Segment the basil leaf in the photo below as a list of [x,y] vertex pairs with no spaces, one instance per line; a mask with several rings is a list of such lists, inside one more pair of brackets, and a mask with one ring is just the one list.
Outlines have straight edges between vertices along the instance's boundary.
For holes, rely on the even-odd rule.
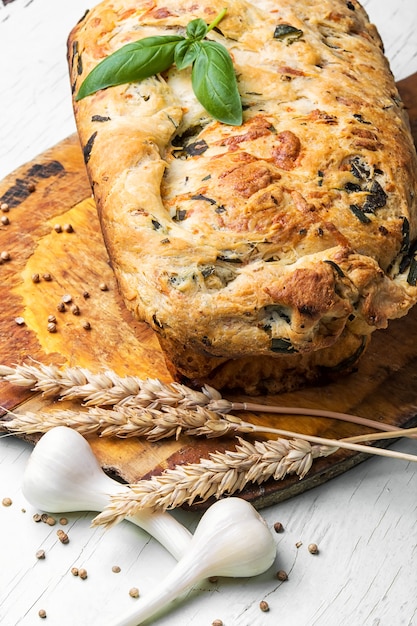
[[274,39],[285,41],[290,44],[293,43],[303,36],[303,31],[297,28],[296,28],[289,24],[280,24],[275,28],[274,35]]
[[178,43],[185,39],[181,36],[163,36],[148,37],[133,43],[127,44],[104,59],[90,72],[81,85],[76,97],[77,101],[100,90],[108,87],[142,80],[165,70],[173,64],[175,49]]
[[186,30],[187,38],[196,40],[195,39],[199,40],[205,37],[206,33],[207,35],[208,28],[207,24],[200,18],[197,18],[188,23]]
[[238,89],[237,82],[232,60],[226,48],[214,41],[202,41],[194,44],[199,47],[192,70],[192,87],[197,98],[211,116],[221,122],[232,125],[242,125],[242,105]]
[[181,70],[191,65],[194,61],[198,51],[198,47],[194,44],[196,43],[189,40],[188,38],[183,41],[178,43],[175,49],[174,61],[178,69]]

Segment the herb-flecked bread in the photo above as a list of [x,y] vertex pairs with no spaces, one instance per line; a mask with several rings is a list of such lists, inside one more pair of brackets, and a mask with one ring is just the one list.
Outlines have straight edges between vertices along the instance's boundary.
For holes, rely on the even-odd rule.
[[[298,387],[329,372],[347,371],[356,363],[374,329],[387,327],[388,320],[404,316],[417,300],[417,263],[414,258],[417,229],[417,159],[407,120],[376,30],[357,0],[229,0],[225,17],[206,37],[224,45],[232,57],[243,105],[243,125],[230,127],[211,118],[197,100],[191,87],[190,68],[180,71],[174,65],[164,73],[139,82],[107,88],[74,103],[76,121],[109,255],[127,307],[156,331],[174,376],[219,387],[239,387],[248,393],[277,392]],[[83,79],[99,61],[123,45],[151,35],[184,34],[188,22],[199,17],[209,24],[224,7],[224,0],[106,0],[85,15],[70,34],[68,52],[74,97]]]

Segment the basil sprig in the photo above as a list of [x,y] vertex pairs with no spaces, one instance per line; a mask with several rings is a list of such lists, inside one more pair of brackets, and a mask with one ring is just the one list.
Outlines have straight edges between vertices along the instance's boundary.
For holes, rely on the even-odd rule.
[[191,77],[192,87],[198,100],[212,117],[221,122],[232,125],[242,125],[242,105],[232,60],[226,48],[217,42],[205,39],[208,32],[217,26],[226,13],[225,8],[209,26],[200,18],[192,20],[186,27],[186,37],[179,35],[170,35],[149,37],[127,44],[104,59],[89,73],[82,83],[76,96],[77,102],[101,89],[122,84],[139,81],[162,72],[175,64],[180,71],[192,65]]

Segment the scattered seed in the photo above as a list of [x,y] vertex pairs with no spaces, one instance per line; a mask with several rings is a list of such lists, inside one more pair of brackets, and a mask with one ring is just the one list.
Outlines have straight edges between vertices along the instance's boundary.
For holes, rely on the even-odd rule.
[[47,617],[47,614],[45,610],[44,609],[40,609],[38,612],[39,617],[43,619]]
[[[62,529],[58,529],[56,534],[57,534],[59,541],[64,544],[68,544],[69,542],[69,538],[68,536]],[[80,571],[81,573],[81,570]]]
[[27,187],[28,191],[31,193],[32,193],[36,190],[36,186],[34,182],[30,182]]
[[32,517],[32,518],[34,522],[39,523],[41,520],[41,515],[39,513],[35,513]]
[[48,332],[53,333],[55,333],[57,331],[57,327],[56,323],[50,322],[49,324],[48,322],[47,328]]
[[41,521],[45,523],[46,523],[49,516],[47,513],[43,513],[42,515],[41,513]]
[[60,224],[55,224],[54,226],[54,230],[58,233],[61,233],[62,232],[62,228]]
[[274,529],[276,533],[280,533],[284,531],[284,528],[281,522],[278,522],[274,523]]
[[89,292],[88,291],[84,291],[83,293],[83,297],[84,299],[88,299],[90,296]]
[[83,568],[80,568],[78,572],[79,577],[84,580],[85,579],[86,579],[88,575],[87,574],[87,570]]
[[0,206],[0,210],[4,212],[8,212],[9,210],[9,205],[6,203],[2,203]]
[[15,319],[15,323],[20,326],[25,325],[25,321],[23,317],[16,317]]
[[266,612],[270,611],[269,610],[269,604],[264,600],[262,601],[261,601],[259,606],[260,606],[261,611]]
[[43,279],[48,282],[52,281],[52,277],[50,273],[44,273],[42,276]]
[[8,497],[4,497],[2,501],[3,506],[8,507],[12,505],[12,499]]
[[295,545],[296,548],[300,548],[303,544],[302,541],[298,541]]
[[22,508],[21,511],[22,513],[26,513],[26,509],[24,508]]
[[120,573],[121,569],[119,566],[115,565],[113,566],[112,567],[112,572],[115,573]]
[[212,622],[212,626],[223,626],[223,621],[220,619],[216,619]]
[[54,316],[56,315],[49,315],[48,318],[47,317],[49,323],[56,323],[57,321],[56,317]]
[[308,551],[312,554],[318,554],[319,550],[317,544],[313,543],[310,543],[308,547]]
[[211,583],[217,583],[218,581],[218,577],[216,576],[212,576],[208,578],[208,581]]
[[45,559],[45,551],[41,549],[37,551],[35,556],[36,556],[37,559],[41,560]]
[[5,262],[10,260],[11,258],[11,256],[9,252],[7,251],[2,251],[0,254],[0,258],[2,262]]
[[54,526],[56,524],[56,520],[52,516],[48,516],[46,520],[45,521],[46,524],[50,526]]
[[62,525],[67,525],[68,523],[68,519],[64,517],[62,517],[59,519],[59,523]]
[[287,572],[283,570],[279,570],[276,575],[276,578],[281,581],[285,581],[288,580],[288,576]]
[[9,225],[10,223],[10,221],[8,217],[7,216],[3,216],[2,215],[1,220],[2,225]]
[[66,306],[64,302],[59,302],[61,303],[58,303],[57,307],[56,307],[59,312],[65,312],[66,310]]
[[68,304],[72,302],[72,296],[70,294],[66,294],[62,297],[62,301],[64,304]]
[[86,321],[83,321],[82,325],[85,330],[89,330],[91,329],[91,325],[89,321],[85,320]]
[[33,283],[39,283],[41,279],[40,280],[40,275],[38,273],[34,273],[31,278]]
[[80,310],[78,306],[77,305],[73,305],[71,308],[71,310],[72,314],[77,316],[80,315]]
[[133,598],[138,598],[139,596],[139,589],[135,587],[132,587],[129,591],[129,595]]
[[102,282],[103,283],[100,283],[99,287],[101,291],[107,291],[108,289],[108,287],[106,283]]
[[74,230],[71,224],[64,224],[63,229],[65,232],[70,233],[74,232]]
[[78,568],[74,567],[72,569],[71,567],[71,572],[73,576],[77,576],[79,575],[79,571]]

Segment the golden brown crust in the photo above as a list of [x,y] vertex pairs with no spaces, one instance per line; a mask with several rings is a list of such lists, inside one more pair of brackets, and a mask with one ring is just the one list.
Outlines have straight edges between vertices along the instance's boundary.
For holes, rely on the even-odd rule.
[[[158,332],[162,346],[175,372],[200,382],[211,379],[217,385],[240,386],[252,392],[261,387],[278,390],[296,386],[341,362],[350,367],[372,331],[407,313],[417,300],[417,290],[409,272],[413,245],[417,232],[417,159],[405,115],[377,33],[357,1],[324,0],[318,4],[309,0],[232,0],[217,32],[208,35],[226,46],[233,58],[244,108],[244,124],[238,128],[212,120],[193,96],[188,69],[178,72],[174,66],[164,74],[138,83],[107,89],[74,104],[76,119],[110,257],[126,304]],[[124,44],[150,35],[183,34],[189,20],[200,17],[208,22],[223,9],[223,2],[173,0],[103,1],[75,27],[69,38],[69,58],[74,92],[98,61]],[[290,44],[273,37],[277,25],[285,23],[302,30],[302,37]]]

